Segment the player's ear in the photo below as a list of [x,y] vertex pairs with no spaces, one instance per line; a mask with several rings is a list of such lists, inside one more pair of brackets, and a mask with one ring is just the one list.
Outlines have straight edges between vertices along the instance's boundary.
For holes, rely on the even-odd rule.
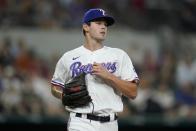
[[88,32],[89,28],[89,25],[85,24],[83,24],[83,30],[86,32]]

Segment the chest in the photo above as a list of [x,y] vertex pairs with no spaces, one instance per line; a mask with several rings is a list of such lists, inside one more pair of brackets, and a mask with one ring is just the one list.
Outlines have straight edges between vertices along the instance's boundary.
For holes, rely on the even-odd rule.
[[118,55],[114,53],[108,52],[104,52],[102,53],[98,53],[80,54],[76,54],[67,59],[66,67],[69,71],[71,76],[73,77],[77,75],[82,72],[89,74],[92,72],[93,64],[94,62],[102,64],[109,72],[113,73],[117,73],[120,67],[121,63],[121,57]]

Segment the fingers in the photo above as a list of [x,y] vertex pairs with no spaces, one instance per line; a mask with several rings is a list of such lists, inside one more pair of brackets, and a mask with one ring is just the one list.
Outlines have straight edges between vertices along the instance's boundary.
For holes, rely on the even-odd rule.
[[100,69],[100,64],[95,62],[93,64],[93,69],[96,70]]
[[93,65],[93,66],[97,67],[95,66],[101,66],[101,64],[99,63],[94,62]]
[[94,62],[93,64],[92,73],[92,74],[97,76],[102,79],[104,79],[108,77],[109,76],[109,72],[108,71],[102,64]]
[[101,72],[102,68],[102,65],[98,63],[94,62],[93,64],[93,68],[92,73],[96,73]]
[[100,72],[100,68],[97,67],[93,67],[92,73],[95,73]]

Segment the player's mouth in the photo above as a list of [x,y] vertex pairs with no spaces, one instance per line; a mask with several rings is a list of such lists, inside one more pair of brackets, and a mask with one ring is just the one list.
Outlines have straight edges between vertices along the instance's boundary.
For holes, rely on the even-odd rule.
[[100,34],[105,35],[105,32],[100,32]]

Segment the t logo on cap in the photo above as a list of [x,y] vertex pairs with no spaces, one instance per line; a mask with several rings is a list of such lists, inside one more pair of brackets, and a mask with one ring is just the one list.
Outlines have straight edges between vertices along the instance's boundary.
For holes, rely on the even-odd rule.
[[105,16],[105,11],[103,9],[99,9],[99,11],[101,11],[103,16]]
[[107,26],[110,26],[114,24],[114,22],[115,22],[113,17],[108,15],[105,11],[105,10],[98,8],[92,8],[94,9],[89,9],[84,15],[83,19],[83,23],[87,23],[93,21],[93,20],[102,19],[106,21],[107,22]]

